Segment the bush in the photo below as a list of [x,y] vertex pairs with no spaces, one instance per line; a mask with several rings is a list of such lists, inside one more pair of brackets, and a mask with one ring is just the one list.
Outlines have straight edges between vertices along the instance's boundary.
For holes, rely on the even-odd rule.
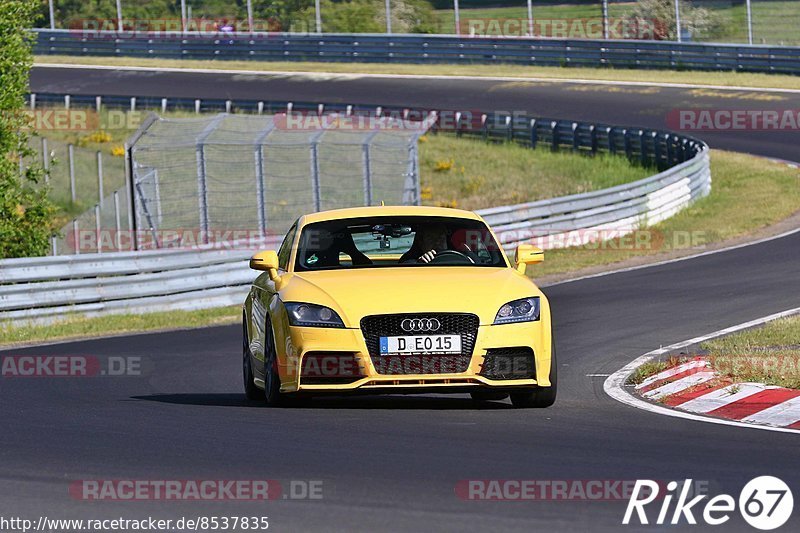
[[[44,174],[40,165],[31,162],[34,154],[28,143],[29,118],[22,112],[28,85],[29,70],[32,64],[31,35],[26,31],[32,24],[37,4],[34,0],[0,0],[0,95],[0,258],[46,255],[49,247],[49,238],[53,231],[53,217],[56,209],[48,199],[46,188],[35,187]],[[27,162],[27,168],[20,170],[20,157]]]
[[[675,0],[640,0],[625,18],[629,25],[636,27],[645,27],[648,22],[655,21],[654,38],[660,40],[677,40],[675,9]],[[693,7],[687,0],[680,0],[679,5],[682,31],[689,33],[694,40],[712,37],[721,30],[722,22],[717,14],[705,8]]]

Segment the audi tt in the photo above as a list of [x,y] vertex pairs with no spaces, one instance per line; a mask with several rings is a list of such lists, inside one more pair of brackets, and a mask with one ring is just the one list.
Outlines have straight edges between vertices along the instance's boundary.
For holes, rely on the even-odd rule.
[[549,407],[556,400],[557,372],[548,299],[525,273],[527,265],[543,261],[543,250],[529,245],[517,245],[513,264],[486,223],[476,213],[448,208],[380,206],[344,209],[309,214],[299,218],[288,231],[279,250],[260,251],[251,258],[250,267],[260,272],[243,304],[243,374],[245,397],[274,406],[321,394],[450,392],[471,394],[476,401],[510,399],[515,407]]

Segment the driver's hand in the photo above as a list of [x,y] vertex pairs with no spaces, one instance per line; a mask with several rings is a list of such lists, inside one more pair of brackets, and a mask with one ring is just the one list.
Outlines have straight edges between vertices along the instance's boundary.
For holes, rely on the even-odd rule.
[[418,261],[424,263],[429,263],[433,260],[437,253],[435,250],[430,250],[418,258]]

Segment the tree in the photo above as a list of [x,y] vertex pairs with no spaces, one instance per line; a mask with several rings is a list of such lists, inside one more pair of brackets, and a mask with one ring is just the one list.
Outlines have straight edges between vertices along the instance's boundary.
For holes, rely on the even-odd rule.
[[[41,166],[32,162],[34,153],[28,143],[30,118],[23,113],[25,96],[28,89],[29,72],[32,65],[32,36],[28,31],[33,22],[37,5],[35,0],[0,0],[0,95],[0,258],[43,255],[47,252],[53,228],[54,207],[47,197],[47,189],[35,187],[44,173]],[[21,168],[20,159],[26,160],[27,168]]]

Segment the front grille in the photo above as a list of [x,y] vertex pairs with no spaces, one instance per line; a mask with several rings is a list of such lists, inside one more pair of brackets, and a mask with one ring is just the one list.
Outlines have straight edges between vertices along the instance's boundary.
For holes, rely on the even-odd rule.
[[489,379],[500,380],[525,379],[535,379],[536,377],[534,354],[530,347],[515,347],[511,348],[488,349],[479,374]]
[[[478,331],[479,321],[477,315],[464,313],[419,313],[411,314],[376,315],[364,317],[361,321],[361,327],[372,362],[377,372],[384,375],[461,373],[468,370]],[[457,334],[461,336],[462,350],[460,354],[433,355],[413,355],[381,356],[379,350],[380,336],[402,336],[414,334],[404,331],[401,327],[401,321],[415,318],[437,318],[442,326],[434,334]]]

